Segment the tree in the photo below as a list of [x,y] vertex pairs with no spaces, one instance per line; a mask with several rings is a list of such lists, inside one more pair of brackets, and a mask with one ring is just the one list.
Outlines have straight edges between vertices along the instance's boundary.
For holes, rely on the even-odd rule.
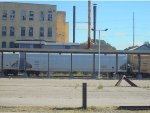
[[145,45],[150,46],[150,42],[149,41],[145,41],[144,44]]
[[[103,40],[100,40],[100,46],[101,50],[116,50],[116,48],[112,46],[110,46],[112,45],[108,43]],[[95,44],[93,40],[91,40],[91,48],[94,49],[99,49],[99,41],[98,39],[95,40]],[[82,43],[80,44],[80,48],[83,48],[81,49],[85,48],[84,49],[87,48],[87,42]]]

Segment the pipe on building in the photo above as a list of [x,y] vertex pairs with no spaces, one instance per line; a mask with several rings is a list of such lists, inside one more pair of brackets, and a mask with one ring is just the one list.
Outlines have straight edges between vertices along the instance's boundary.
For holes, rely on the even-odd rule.
[[96,11],[97,7],[96,4],[94,4],[93,9],[93,32],[94,42],[95,44],[96,38]]

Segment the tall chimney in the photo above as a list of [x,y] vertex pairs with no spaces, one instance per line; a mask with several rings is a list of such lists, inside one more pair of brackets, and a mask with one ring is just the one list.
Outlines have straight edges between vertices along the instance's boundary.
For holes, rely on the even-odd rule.
[[94,5],[93,8],[93,32],[94,42],[95,44],[96,38],[96,11],[97,7],[96,4],[92,4]]
[[76,18],[76,6],[73,6],[73,43],[75,43],[75,30]]

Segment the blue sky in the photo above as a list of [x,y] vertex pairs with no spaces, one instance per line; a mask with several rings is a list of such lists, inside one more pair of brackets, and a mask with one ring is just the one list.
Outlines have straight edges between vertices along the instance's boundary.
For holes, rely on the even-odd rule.
[[[108,28],[108,32],[101,32],[101,40],[104,40],[109,43],[113,46],[117,48],[118,50],[122,50],[132,45],[133,41],[133,13],[134,11],[135,19],[135,45],[141,45],[146,41],[150,41],[150,1],[92,1],[92,4],[96,3],[97,5],[97,29],[104,30],[102,29]],[[37,1],[29,1],[25,3],[29,3],[48,4],[57,5],[57,10],[64,11],[66,11],[66,21],[69,22],[69,42],[72,42],[72,29],[73,31],[72,25],[73,21],[72,19],[73,14],[72,12],[74,4],[76,7],[76,22],[77,20],[76,27],[76,41],[77,43],[81,43],[87,41],[87,27],[88,27],[87,23],[86,23],[88,19],[86,18],[88,17],[87,6],[88,5],[87,1],[41,1],[43,2]],[[91,31],[91,37],[93,37],[92,34],[93,34]],[[98,38],[98,31],[97,33],[97,40]],[[21,1],[24,2],[26,1]]]

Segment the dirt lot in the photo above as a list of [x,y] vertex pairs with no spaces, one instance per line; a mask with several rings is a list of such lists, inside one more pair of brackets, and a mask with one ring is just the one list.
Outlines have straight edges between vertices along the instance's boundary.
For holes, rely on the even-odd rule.
[[87,89],[87,94],[88,100],[87,102],[88,106],[95,106],[99,107],[114,106],[150,106],[150,98],[149,100],[150,92],[150,80],[134,80],[133,82],[139,86],[140,87],[131,87],[124,81],[122,82],[120,87],[114,87],[114,86],[117,81],[118,80],[91,80],[69,79],[38,79],[22,78],[18,79],[4,78],[0,78],[0,106],[44,106],[65,107],[81,107],[82,105],[82,83],[86,82],[88,86]]

